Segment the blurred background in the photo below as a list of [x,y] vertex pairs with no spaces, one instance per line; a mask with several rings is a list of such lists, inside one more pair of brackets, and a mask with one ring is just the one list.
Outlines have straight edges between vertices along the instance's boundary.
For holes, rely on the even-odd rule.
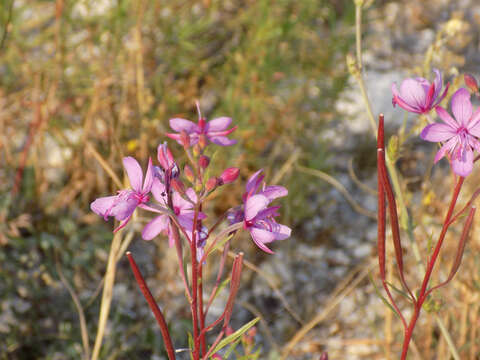
[[[195,102],[197,98],[206,117],[231,116],[239,129],[232,136],[239,144],[214,153],[212,164],[218,172],[228,166],[239,166],[242,175],[237,184],[220,193],[209,215],[213,217],[240,203],[244,181],[258,168],[265,168],[267,182],[287,186],[290,195],[282,201],[282,222],[294,228],[292,239],[274,244],[275,255],[263,254],[245,237],[234,240],[233,249],[244,252],[257,269],[245,269],[233,324],[237,327],[256,316],[261,316],[255,341],[262,352],[261,359],[278,358],[292,338],[312,319],[316,319],[313,329],[297,340],[289,359],[316,359],[326,349],[333,359],[384,359],[396,354],[401,337],[400,328],[374,291],[367,272],[375,276],[375,172],[374,141],[356,79],[348,73],[345,58],[355,47],[355,3],[351,0],[174,0],[1,0],[0,5],[0,359],[79,359],[83,354],[77,310],[66,285],[70,285],[84,309],[91,345],[97,329],[101,287],[112,237],[112,225],[91,212],[88,206],[96,197],[112,194],[118,189],[102,164],[103,160],[123,179],[122,156],[135,156],[143,165],[165,139],[169,117],[183,117],[196,121]],[[395,133],[407,116],[391,106],[391,84],[418,73],[432,79],[431,67],[439,68],[456,87],[462,72],[479,73],[480,5],[474,0],[368,1],[363,10],[364,60],[365,79],[375,115],[384,111],[389,131]],[[159,331],[132,277],[125,257],[119,260],[113,300],[100,359],[163,359],[165,355]],[[136,232],[129,248],[133,252],[167,318],[177,347],[187,346],[188,310],[176,270],[175,255],[164,238],[145,243]],[[478,285],[478,258],[473,254],[479,243],[471,240],[463,267],[472,266],[464,281],[442,293],[448,306],[439,309],[466,359],[478,359]],[[421,179],[435,149],[414,139],[404,144],[398,164],[410,206],[434,226],[449,191],[443,187],[425,201]],[[417,354],[425,359],[450,359],[433,320],[426,315],[422,327],[427,340],[418,344]],[[427,184],[445,185],[448,166],[436,170]],[[171,146],[181,160],[182,152]]]

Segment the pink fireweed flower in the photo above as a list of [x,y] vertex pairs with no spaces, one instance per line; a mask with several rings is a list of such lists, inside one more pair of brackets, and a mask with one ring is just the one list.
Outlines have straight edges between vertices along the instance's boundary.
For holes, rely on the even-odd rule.
[[393,106],[398,105],[402,108],[410,112],[421,114],[427,113],[441,102],[445,98],[449,86],[449,82],[445,87],[445,91],[440,95],[443,84],[440,70],[434,69],[436,76],[432,84],[427,80],[421,77],[404,79],[400,87],[400,91],[398,91],[396,83],[392,83],[392,89],[393,95],[392,102]]
[[[172,197],[173,210],[177,218],[179,224],[185,231],[189,237],[188,241],[191,241],[193,227],[194,213],[194,204],[198,200],[193,188],[188,188],[185,193],[189,200],[184,199],[178,192],[174,191]],[[162,232],[169,237],[169,244],[171,247],[174,243],[173,233],[171,227],[171,220],[168,214],[149,206],[147,210],[159,213],[161,214],[150,221],[144,228],[142,232],[142,238],[145,240],[151,240]],[[157,178],[155,178],[152,186],[151,191],[156,201],[163,207],[167,208],[167,195],[165,185]],[[199,212],[198,219],[202,219],[206,218],[205,214]]]
[[473,168],[473,154],[474,150],[480,151],[480,141],[476,138],[480,137],[480,109],[473,113],[472,105],[470,99],[470,94],[465,88],[459,88],[452,97],[451,104],[451,108],[454,118],[452,118],[448,112],[440,106],[436,107],[437,114],[444,123],[435,123],[427,125],[422,131],[420,135],[422,139],[433,142],[445,142],[435,156],[435,164],[448,152],[452,162],[452,170],[460,176],[465,177],[469,175]]
[[92,211],[99,215],[103,216],[106,221],[111,215],[121,223],[114,231],[115,232],[122,228],[127,224],[136,208],[143,205],[149,201],[149,194],[151,190],[154,177],[153,175],[154,171],[150,157],[144,183],[143,180],[143,172],[138,162],[132,157],[124,157],[123,164],[128,176],[132,188],[118,191],[118,195],[98,198],[90,206]]
[[289,237],[291,233],[291,229],[284,225],[277,223],[274,218],[279,215],[277,211],[280,206],[268,207],[270,202],[279,197],[287,196],[288,190],[281,186],[267,186],[263,185],[260,190],[260,186],[264,176],[261,175],[262,169],[253,174],[247,182],[246,189],[244,196],[244,216],[243,220],[245,229],[250,232],[253,241],[259,248],[268,253],[274,253],[265,245],[276,240],[283,240]]
[[209,142],[222,146],[228,146],[236,144],[238,142],[234,139],[230,139],[226,136],[236,130],[237,126],[227,129],[231,125],[232,119],[228,117],[222,117],[216,118],[207,122],[205,118],[201,114],[198,102],[197,103],[197,108],[199,116],[198,124],[188,120],[180,118],[174,118],[169,120],[170,126],[172,129],[179,133],[166,133],[167,136],[175,140],[181,145],[185,145],[182,139],[182,132],[189,136],[190,145],[194,145],[198,143],[201,136],[202,136]]

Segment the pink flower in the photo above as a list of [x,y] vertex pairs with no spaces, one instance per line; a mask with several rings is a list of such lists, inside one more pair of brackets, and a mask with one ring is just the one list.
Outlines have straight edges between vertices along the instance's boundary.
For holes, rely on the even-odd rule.
[[392,84],[393,99],[392,100],[393,106],[397,105],[410,112],[422,114],[427,113],[444,99],[448,90],[449,85],[448,82],[441,96],[440,94],[442,87],[442,77],[440,71],[436,69],[434,69],[436,76],[434,81],[432,84],[427,80],[421,77],[404,79],[400,87],[400,91],[398,91],[396,83]]
[[143,205],[149,201],[149,194],[151,190],[154,177],[153,176],[154,171],[151,159],[149,159],[147,171],[145,176],[145,180],[143,183],[143,172],[138,162],[132,157],[124,157],[123,164],[128,176],[132,188],[118,191],[118,195],[98,198],[90,206],[92,211],[101,216],[106,220],[111,216],[115,217],[121,224],[113,231],[115,232],[122,228],[127,224],[136,208]]
[[246,185],[246,192],[244,195],[244,228],[249,231],[255,244],[261,249],[268,253],[274,253],[265,245],[276,240],[283,240],[289,237],[291,233],[291,229],[284,225],[277,223],[274,218],[279,215],[277,211],[280,206],[268,207],[270,202],[279,197],[287,196],[288,190],[281,186],[267,186],[263,185],[262,189],[259,191],[261,183],[263,179],[262,170],[260,170],[251,176]]
[[172,129],[179,133],[166,133],[167,136],[175,140],[181,145],[185,145],[182,139],[182,132],[189,136],[190,145],[194,145],[199,142],[200,137],[203,137],[207,141],[214,143],[221,146],[228,146],[236,144],[237,140],[230,139],[226,136],[236,130],[237,126],[227,129],[231,125],[232,119],[228,117],[219,117],[207,122],[205,118],[201,114],[198,102],[197,103],[197,108],[199,116],[198,124],[188,120],[180,118],[174,118],[169,120],[170,126]]
[[[182,198],[178,192],[174,191],[172,195],[173,210],[181,227],[186,231],[190,241],[192,234],[194,215],[193,204],[197,201],[197,197],[193,189],[190,188],[185,192],[189,200]],[[159,210],[149,207],[147,209],[161,214],[150,221],[144,228],[142,232],[142,238],[149,241],[161,233],[165,233],[169,238],[169,244],[171,247],[174,243],[174,240],[171,226],[171,221],[169,215]],[[161,183],[159,179],[155,177],[151,191],[156,201],[163,207],[167,207],[167,195],[165,185]],[[202,219],[206,218],[205,214],[199,212],[198,219]]]
[[465,177],[469,175],[473,168],[473,155],[474,149],[480,152],[480,141],[476,138],[480,137],[480,109],[473,113],[472,105],[470,99],[470,94],[465,88],[459,88],[452,97],[451,108],[454,118],[452,118],[446,110],[439,106],[436,109],[437,114],[444,123],[435,123],[427,125],[422,131],[420,135],[422,139],[433,142],[445,142],[435,156],[435,164],[448,152],[452,161],[452,170],[460,176]]

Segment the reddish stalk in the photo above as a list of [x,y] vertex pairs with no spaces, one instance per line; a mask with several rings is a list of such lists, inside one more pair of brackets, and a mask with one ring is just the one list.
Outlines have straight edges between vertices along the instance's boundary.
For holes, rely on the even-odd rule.
[[385,259],[386,224],[386,213],[385,190],[385,186],[384,181],[385,177],[383,173],[384,167],[381,165],[385,163],[384,142],[384,122],[383,113],[379,117],[379,124],[377,142],[377,171],[378,193],[378,217],[377,221],[378,227],[378,255],[380,275],[383,287],[395,311],[401,320],[405,329],[407,326],[406,321],[393,298],[386,282]]
[[202,354],[205,354],[206,350],[206,343],[205,334],[201,332],[205,327],[205,316],[203,300],[203,267],[201,262],[199,265],[199,275],[198,298],[198,306],[200,321],[200,336],[201,350]]
[[210,356],[215,348],[222,339],[229,324],[233,309],[234,302],[237,294],[240,283],[240,279],[242,270],[243,262],[243,253],[239,253],[235,257],[232,268],[230,286],[230,292],[228,300],[223,313],[215,322],[210,325],[204,330],[205,332],[209,330],[219,323],[223,319],[223,324],[222,329],[213,343],[210,347],[208,352],[204,355],[202,359],[205,360]]
[[191,249],[192,277],[192,287],[191,291],[192,295],[192,303],[191,303],[193,334],[194,341],[193,358],[195,360],[200,360],[200,345],[199,330],[198,307],[198,273],[197,254],[196,239],[198,215],[199,211],[198,209],[198,205],[196,205],[195,208],[192,233],[192,238],[190,243]]
[[133,257],[131,253],[127,252],[126,254],[138,285],[140,289],[148,303],[160,327],[161,333],[164,340],[165,347],[168,355],[169,360],[176,360],[174,348],[172,343],[167,325],[164,317],[161,311],[153,297]]
[[462,186],[464,181],[464,177],[460,177],[455,187],[449,207],[444,222],[441,232],[433,253],[427,264],[426,272],[422,284],[415,307],[414,313],[407,328],[405,329],[404,340],[402,350],[401,360],[405,360],[407,355],[409,344],[411,340],[416,323],[421,312],[422,306],[426,299],[429,292],[427,292],[427,287],[437,259],[439,255],[446,233],[451,223],[450,221]]

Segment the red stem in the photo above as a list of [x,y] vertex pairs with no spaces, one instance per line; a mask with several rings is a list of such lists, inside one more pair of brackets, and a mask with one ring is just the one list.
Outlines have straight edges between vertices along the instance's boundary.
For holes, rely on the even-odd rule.
[[407,355],[409,344],[413,334],[414,329],[422,308],[423,304],[427,298],[428,293],[427,291],[427,287],[437,259],[439,255],[446,233],[451,223],[450,221],[462,186],[464,181],[464,177],[460,177],[455,187],[446,217],[445,218],[440,235],[432,255],[428,262],[426,271],[418,297],[418,301],[415,305],[415,310],[408,327],[405,331],[404,340],[402,350],[401,360],[405,360]]
[[169,360],[176,360],[174,348],[172,343],[167,325],[164,317],[161,311],[153,297],[133,257],[131,253],[127,252],[126,254],[138,285],[140,289],[148,303],[160,327],[161,333],[164,340],[165,347],[168,355]]
[[205,316],[203,300],[203,268],[201,262],[199,265],[199,280],[200,278],[198,290],[199,289],[198,297],[199,301],[198,307],[199,309],[200,323],[200,337],[202,355],[206,353],[206,344],[205,333],[202,333],[202,331],[205,327]]
[[198,312],[198,269],[197,258],[196,235],[198,215],[198,205],[196,205],[195,208],[192,233],[191,246],[192,277],[192,298],[191,309],[193,317],[193,333],[194,341],[193,360],[200,360],[200,346]]

